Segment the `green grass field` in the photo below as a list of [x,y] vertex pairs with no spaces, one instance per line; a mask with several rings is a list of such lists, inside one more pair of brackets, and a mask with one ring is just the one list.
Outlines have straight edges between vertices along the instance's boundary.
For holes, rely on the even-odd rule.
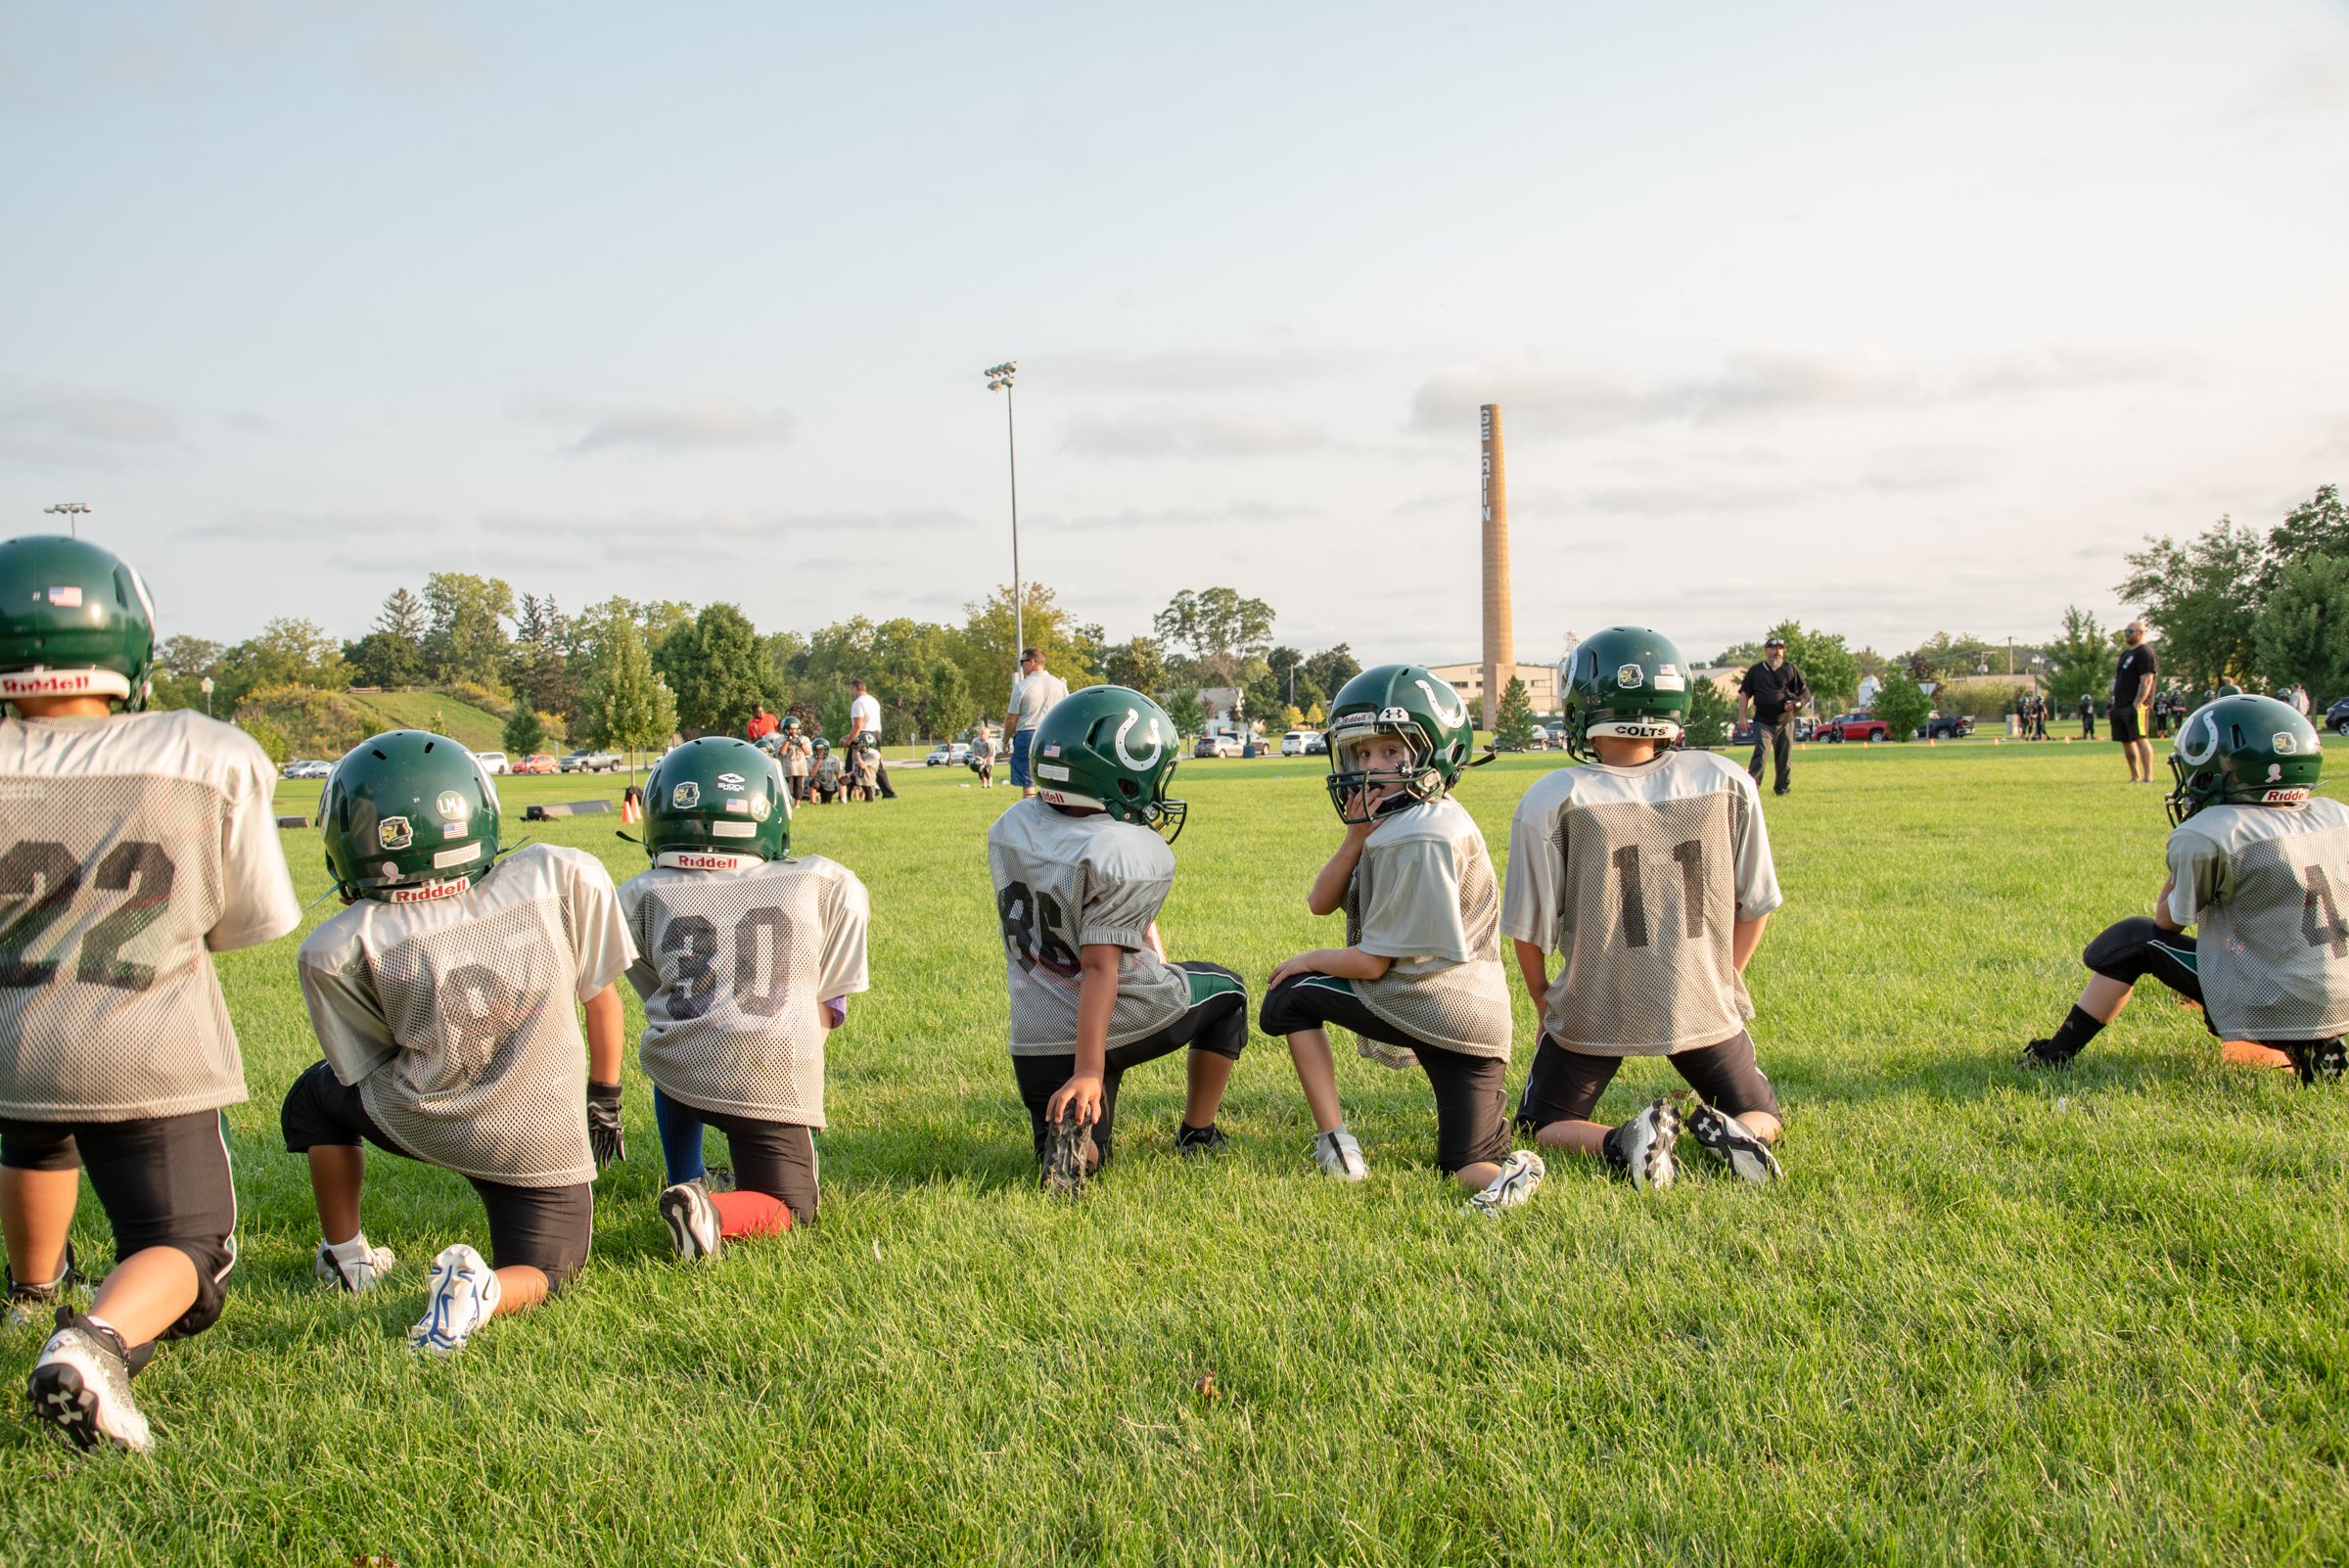
[[[966,789],[967,771],[898,766],[899,802],[803,812],[794,841],[853,867],[873,890],[873,988],[833,1041],[822,1224],[692,1270],[673,1263],[652,1204],[661,1177],[646,1083],[629,1063],[629,1158],[601,1180],[596,1261],[560,1302],[490,1328],[450,1364],[419,1362],[402,1345],[432,1254],[486,1228],[461,1178],[372,1155],[367,1231],[403,1260],[391,1288],[354,1303],[316,1286],[305,1170],[274,1136],[282,1090],[314,1056],[286,942],[222,961],[253,1097],[232,1112],[246,1248],[220,1326],[163,1354],[138,1387],[160,1436],[153,1456],[77,1461],[27,1421],[0,1427],[0,1560],[35,1562],[616,1563],[2338,1562],[2349,1556],[2349,1096],[2223,1066],[2197,1016],[2151,992],[2066,1075],[2029,1078],[2011,1065],[2020,1042],[2062,1017],[2089,935],[2148,903],[2161,879],[2159,792],[2126,787],[2113,746],[1810,748],[1769,820],[1787,898],[1752,969],[1757,1039],[1788,1111],[1783,1186],[1746,1189],[1702,1169],[1667,1195],[1639,1194],[1563,1157],[1529,1209],[1483,1221],[1432,1170],[1432,1104],[1422,1081],[1344,1056],[1340,1079],[1375,1173],[1359,1190],[1317,1178],[1285,1048],[1253,1039],[1224,1113],[1233,1155],[1204,1168],[1173,1156],[1179,1061],[1128,1079],[1117,1165],[1075,1206],[1041,1197],[1005,1054],[1006,999],[981,839],[1014,792]],[[1194,804],[1164,923],[1171,950],[1263,974],[1294,949],[1344,940],[1302,897],[1336,834],[1315,760],[1186,762],[1176,788]],[[622,877],[644,864],[608,818],[522,825],[523,803],[617,792],[616,784],[509,779],[510,830],[593,849]],[[1518,758],[1470,774],[1460,790],[1500,858],[1514,800],[1555,758]],[[1655,1061],[1629,1066],[1601,1111],[1620,1114],[1678,1080]],[[288,835],[304,898],[326,887],[314,837]],[[86,1265],[111,1258],[102,1216],[87,1197],[76,1232]],[[10,1380],[22,1378],[40,1334],[0,1338]],[[1513,1092],[1536,1036],[1522,996]]]

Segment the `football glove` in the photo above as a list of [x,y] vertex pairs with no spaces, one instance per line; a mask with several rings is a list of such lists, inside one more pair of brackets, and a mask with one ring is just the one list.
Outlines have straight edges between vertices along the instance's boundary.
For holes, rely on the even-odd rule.
[[622,1089],[618,1084],[603,1084],[590,1081],[587,1093],[587,1117],[592,1152],[599,1171],[613,1163],[625,1160],[622,1122]]

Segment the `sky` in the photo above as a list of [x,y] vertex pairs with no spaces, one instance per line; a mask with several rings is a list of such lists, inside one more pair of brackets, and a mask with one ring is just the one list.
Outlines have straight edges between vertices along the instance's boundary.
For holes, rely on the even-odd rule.
[[2349,0],[1921,6],[1681,4],[697,6],[0,2],[0,516],[14,532],[53,531],[46,504],[90,503],[85,531],[142,567],[165,630],[233,640],[283,615],[358,636],[388,592],[443,569],[490,574],[575,609],[612,595],[738,603],[763,629],[808,629],[852,615],[949,620],[1011,574],[1004,399],[981,372],[1016,359],[1021,567],[1116,639],[1141,632],[1174,591],[1225,583],[1274,606],[1280,642],[1438,663],[1479,653],[1478,404],[1503,408],[1519,658],[1553,659],[1568,633],[1642,623],[1701,660],[1787,616],[1891,653],[1940,630],[2042,639],[2071,603],[2114,623],[2125,550],[2230,516],[2264,528],[2349,464]]

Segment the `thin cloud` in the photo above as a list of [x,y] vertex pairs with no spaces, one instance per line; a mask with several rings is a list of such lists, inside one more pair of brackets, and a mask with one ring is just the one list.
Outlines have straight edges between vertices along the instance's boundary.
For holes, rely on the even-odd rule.
[[1098,392],[1187,393],[1262,390],[1357,375],[1376,358],[1365,350],[1334,346],[1300,346],[1257,350],[1189,349],[1153,352],[1080,351],[1039,360],[1036,367],[1075,390]]
[[1160,409],[1125,415],[1083,415],[1070,421],[1064,431],[1062,449],[1074,455],[1130,458],[1178,457],[1254,457],[1285,455],[1325,449],[1331,442],[1319,428],[1278,418]]
[[1174,506],[1155,508],[1124,508],[1117,511],[1039,516],[1034,520],[1038,527],[1057,531],[1128,531],[1168,528],[1207,528],[1234,524],[1257,526],[1316,519],[1326,515],[1320,506],[1246,501],[1237,501],[1221,506]]
[[0,455],[42,466],[106,465],[181,444],[178,420],[164,408],[135,397],[51,384],[31,387],[0,405]]
[[[186,530],[183,536],[198,541],[286,544],[353,537],[440,535],[447,530],[445,519],[430,514],[264,510],[224,514]],[[369,570],[383,571],[383,556],[363,558]]]
[[705,398],[678,405],[583,405],[557,397],[528,396],[514,399],[508,409],[513,418],[575,429],[579,433],[562,448],[576,456],[629,447],[665,452],[783,444],[791,439],[797,422],[789,410],[761,409],[740,398]]

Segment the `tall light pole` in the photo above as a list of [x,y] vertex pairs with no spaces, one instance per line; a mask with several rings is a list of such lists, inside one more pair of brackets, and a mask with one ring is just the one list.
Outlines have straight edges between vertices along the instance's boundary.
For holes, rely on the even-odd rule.
[[88,504],[77,502],[68,502],[44,507],[44,513],[54,515],[66,515],[69,519],[69,531],[72,536],[77,537],[77,524],[78,516],[88,514],[93,510]]
[[206,714],[207,718],[212,717],[212,697],[215,687],[214,679],[207,674],[201,679],[200,688],[206,700]]
[[1013,388],[1017,362],[1007,361],[985,371],[990,391],[1003,391],[1006,400],[1007,438],[1013,560],[1014,566],[1015,668],[1019,652],[1026,647],[1024,632],[1024,583],[1021,573],[1017,525],[1016,447],[1016,427],[1014,419]]

